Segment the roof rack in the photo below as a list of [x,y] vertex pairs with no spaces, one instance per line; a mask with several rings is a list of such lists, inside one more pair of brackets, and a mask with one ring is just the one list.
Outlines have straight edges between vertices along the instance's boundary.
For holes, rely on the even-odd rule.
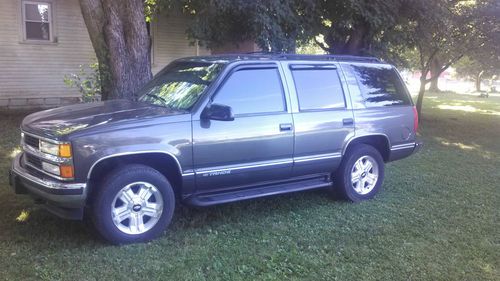
[[293,54],[274,52],[270,52],[258,51],[256,52],[250,52],[245,54],[252,56],[259,55],[263,55],[268,56],[275,59],[285,59],[308,60],[323,60],[346,61],[370,62],[382,62],[378,58],[374,57],[364,56],[342,55],[332,55],[328,54],[324,55],[313,55]]

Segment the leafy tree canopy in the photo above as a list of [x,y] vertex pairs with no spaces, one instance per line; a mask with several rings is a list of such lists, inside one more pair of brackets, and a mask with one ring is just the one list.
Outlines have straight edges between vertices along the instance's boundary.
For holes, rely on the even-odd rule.
[[315,14],[309,18],[310,22],[305,28],[311,27],[310,32],[314,34],[323,34],[325,43],[317,42],[326,51],[330,53],[358,55],[367,54],[371,54],[378,49],[386,46],[381,42],[388,41],[387,37],[393,35],[397,32],[396,26],[401,20],[406,7],[403,0],[375,0],[371,1],[357,0],[344,0],[336,1],[320,0],[315,2],[314,10]]
[[306,40],[307,35],[302,31],[303,19],[312,13],[312,1],[291,0],[287,1],[281,0],[257,0],[253,1],[239,0],[160,0],[159,4],[164,6],[178,8],[192,19],[187,31],[188,35],[202,44],[210,48],[218,47],[228,43],[238,43],[248,40],[253,40],[264,50],[268,51],[291,52],[295,51],[297,41]]

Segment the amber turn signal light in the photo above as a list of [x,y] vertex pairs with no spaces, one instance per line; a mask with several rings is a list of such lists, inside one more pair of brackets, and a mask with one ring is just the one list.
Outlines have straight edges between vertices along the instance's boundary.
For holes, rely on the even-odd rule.
[[60,157],[64,157],[68,158],[72,156],[71,149],[71,145],[69,144],[59,144],[59,155]]
[[74,171],[73,166],[69,165],[61,165],[60,168],[60,176],[63,178],[73,178],[74,176]]

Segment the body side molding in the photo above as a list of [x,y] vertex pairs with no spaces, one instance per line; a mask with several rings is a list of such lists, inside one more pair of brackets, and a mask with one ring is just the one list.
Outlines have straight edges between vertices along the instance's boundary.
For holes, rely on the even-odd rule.
[[185,172],[183,171],[179,161],[172,153],[164,151],[154,150],[148,150],[144,151],[124,152],[120,153],[112,154],[99,158],[96,162],[93,163],[88,172],[87,176],[87,180],[89,180],[93,170],[97,164],[105,160],[112,158],[123,156],[142,154],[154,153],[158,153],[167,155],[173,158],[175,161],[178,167],[182,177],[195,175],[194,174],[193,170],[189,170]]

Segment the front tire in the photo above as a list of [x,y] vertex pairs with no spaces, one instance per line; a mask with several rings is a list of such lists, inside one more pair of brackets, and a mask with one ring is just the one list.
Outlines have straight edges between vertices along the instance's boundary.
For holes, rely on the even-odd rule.
[[357,144],[347,150],[341,165],[334,175],[335,191],[341,195],[345,199],[354,202],[358,202],[373,198],[378,192],[384,180],[384,161],[377,149],[369,145],[363,144]]
[[175,196],[172,187],[169,182],[160,172],[147,166],[141,165],[127,165],[111,172],[99,186],[94,198],[92,209],[92,216],[95,227],[102,237],[114,244],[123,244],[149,241],[161,235],[166,229],[171,221],[175,207]]

